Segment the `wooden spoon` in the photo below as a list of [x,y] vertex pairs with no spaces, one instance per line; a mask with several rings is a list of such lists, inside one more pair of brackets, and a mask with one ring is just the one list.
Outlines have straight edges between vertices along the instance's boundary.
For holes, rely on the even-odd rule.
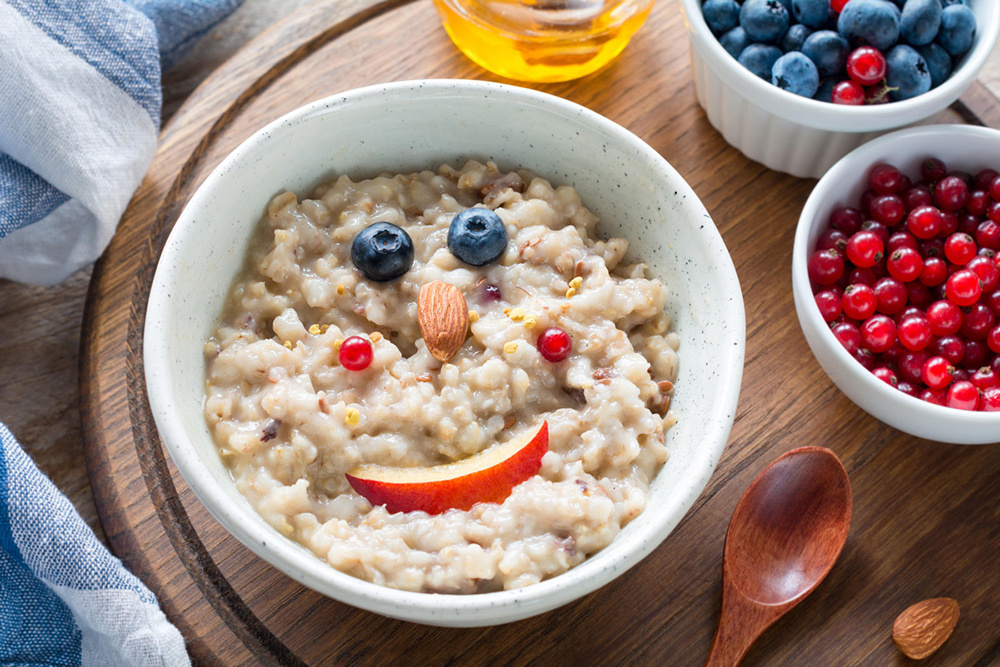
[[736,666],[756,639],[771,625],[813,591],[829,572],[845,544],[852,511],[852,495],[846,471],[838,457],[828,448],[810,446],[793,450],[779,457],[753,481],[736,506],[727,532],[723,570],[723,601],[719,624],[706,667]]

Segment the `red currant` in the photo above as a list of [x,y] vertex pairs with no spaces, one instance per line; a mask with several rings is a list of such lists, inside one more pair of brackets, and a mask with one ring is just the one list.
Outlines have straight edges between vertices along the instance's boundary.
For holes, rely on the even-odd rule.
[[921,373],[923,365],[930,356],[924,352],[915,352],[907,351],[900,355],[898,363],[900,375],[907,381],[922,383]]
[[835,104],[858,106],[865,104],[865,93],[864,88],[854,81],[846,80],[840,82],[835,85],[831,93],[831,101]]
[[808,271],[810,279],[817,285],[831,285],[836,283],[840,279],[844,272],[844,261],[840,254],[835,250],[830,249],[815,252],[810,259],[808,263]]
[[979,298],[982,292],[981,282],[979,276],[974,272],[967,269],[963,269],[954,273],[947,279],[945,286],[947,298],[955,304],[959,306],[967,306],[976,302]]
[[905,205],[902,199],[898,195],[892,194],[884,194],[873,199],[870,205],[871,215],[877,221],[888,227],[893,227],[901,222],[906,212]]
[[849,207],[841,207],[836,209],[831,213],[830,220],[830,225],[848,235],[851,235],[859,230],[863,221],[863,216],[859,210]]
[[841,315],[842,310],[840,294],[835,290],[826,290],[815,293],[814,298],[816,303],[822,316],[826,322],[831,322]]
[[934,200],[937,207],[943,211],[956,211],[964,206],[969,191],[967,183],[961,178],[957,176],[949,175],[942,179],[935,185],[934,192]]
[[848,284],[862,284],[872,286],[882,277],[876,267],[869,267],[867,268],[854,268],[848,276]]
[[945,300],[940,300],[931,304],[926,311],[926,317],[931,326],[932,333],[937,336],[948,336],[956,333],[962,325],[962,312],[956,305],[949,301]]
[[980,217],[967,213],[963,213],[958,216],[958,224],[954,230],[974,237],[980,223],[982,221]]
[[911,210],[920,206],[933,205],[933,197],[931,191],[927,188],[923,186],[914,186],[907,191],[904,196],[904,200],[907,210]]
[[980,223],[975,232],[976,242],[982,247],[990,249],[995,251],[1000,250],[1000,223],[992,219],[988,219]]
[[963,324],[959,332],[968,339],[979,340],[985,339],[987,335],[994,325],[996,320],[990,308],[984,304],[978,302],[964,309]]
[[998,325],[989,332],[986,338],[987,345],[995,354],[1000,355],[1000,325]]
[[878,300],[877,311],[889,315],[893,315],[900,312],[905,308],[907,301],[907,291],[903,284],[896,279],[891,277],[886,277],[879,280],[872,286]]
[[[865,86],[876,85],[886,75],[886,60],[883,54],[876,48],[869,46],[862,46],[849,53],[846,65],[847,74],[854,81]],[[877,165],[876,170],[878,167],[896,169],[888,165]],[[900,173],[896,170],[896,174]]]
[[[902,173],[893,165],[882,163],[874,166],[869,173],[869,183],[872,189],[881,194],[892,194],[898,192],[902,181]],[[849,55],[847,64],[848,74],[852,75],[852,61],[857,70],[858,60],[868,60],[870,56],[881,57],[882,54],[872,47],[860,47]],[[878,82],[885,74],[884,69],[884,57],[883,60],[883,71],[873,78],[875,80],[855,79],[863,85],[871,85]]]
[[835,250],[842,255],[844,254],[848,237],[845,233],[835,228],[829,228],[822,233],[817,241],[816,250]]
[[932,389],[942,389],[951,384],[956,369],[944,357],[938,356],[928,358],[922,368],[921,377],[926,386]]
[[1000,177],[1000,173],[993,169],[987,168],[978,172],[975,178],[975,187],[980,190],[988,191],[993,180]]
[[971,368],[975,369],[981,367],[986,360],[986,353],[987,349],[982,342],[975,340],[966,340],[964,344],[965,350],[962,364],[966,368]]
[[905,381],[899,381],[896,387],[897,389],[906,394],[915,398],[919,398],[919,394],[920,392],[916,385],[910,382]]
[[861,346],[876,354],[889,350],[897,338],[897,328],[892,319],[884,315],[874,315],[863,322],[859,330]]
[[953,212],[941,212],[941,222],[937,236],[940,238],[945,239],[949,236],[957,231],[959,226],[959,217]]
[[932,206],[920,206],[910,211],[906,220],[907,228],[915,237],[922,239],[930,239],[936,236],[941,226],[941,214],[940,210]]
[[982,284],[982,289],[984,293],[992,292],[1000,283],[1000,269],[992,258],[984,255],[978,255],[966,263],[965,268],[976,273],[979,277]]
[[536,346],[542,357],[547,361],[554,363],[560,362],[566,359],[569,355],[572,348],[572,341],[570,335],[565,331],[557,327],[550,327],[542,332],[539,336]]
[[943,406],[947,406],[947,395],[944,390],[926,389],[920,393],[919,398],[924,401],[935,405]]
[[979,399],[979,391],[970,381],[957,381],[951,385],[947,393],[947,406],[953,408],[965,410],[977,410]]
[[947,175],[947,167],[940,159],[934,158],[927,158],[922,162],[920,170],[922,179],[932,183],[939,181]]
[[916,315],[907,318],[900,322],[897,328],[897,335],[900,342],[904,347],[912,351],[920,351],[924,349],[932,342],[933,338],[930,324],[926,318],[922,316]]
[[341,365],[348,370],[353,371],[360,371],[366,369],[371,363],[373,359],[373,348],[371,343],[367,338],[355,335],[344,340],[340,347],[338,354],[338,358]]
[[918,281],[928,287],[934,287],[943,283],[947,277],[947,265],[945,261],[936,257],[927,257],[924,261],[924,266]]
[[935,352],[949,361],[953,366],[957,366],[964,359],[965,351],[965,346],[961,339],[953,335],[946,335],[938,339],[935,344]]
[[970,192],[965,204],[966,209],[971,215],[981,216],[985,215],[991,202],[988,192],[981,190],[974,190]]
[[846,322],[841,322],[834,325],[831,329],[834,335],[844,348],[852,355],[858,350],[861,344],[860,334],[858,328],[853,324]]
[[902,282],[910,282],[915,280],[922,274],[924,263],[922,257],[918,251],[908,248],[900,248],[892,253],[887,262],[888,271],[891,276]]
[[995,177],[989,185],[988,190],[992,199],[995,201],[1000,201],[1000,176]]
[[845,290],[841,299],[843,311],[847,316],[859,321],[867,319],[873,315],[877,306],[877,298],[873,289],[867,285],[851,284]]
[[905,284],[908,294],[908,302],[914,306],[920,308],[924,308],[932,302],[933,297],[928,287],[919,282],[914,281]]
[[1000,386],[1000,376],[994,373],[991,367],[985,366],[978,369],[970,376],[969,380],[981,391],[985,390],[992,387],[996,387]]
[[977,248],[974,240],[968,234],[958,233],[953,233],[945,240],[944,247],[945,257],[952,263],[958,265],[966,265],[976,254]]
[[981,399],[981,409],[986,412],[995,412],[1000,411],[1000,387],[995,387],[984,390]]
[[995,316],[1000,317],[1000,288],[983,297],[983,303],[991,309]]
[[856,266],[863,268],[875,266],[882,258],[884,254],[884,244],[878,233],[862,230],[855,233],[848,239],[846,247],[847,258]]
[[898,380],[895,373],[890,369],[882,366],[872,369],[872,374],[877,378],[895,388],[898,386]]
[[918,250],[918,245],[916,239],[909,233],[905,231],[897,231],[890,236],[886,246],[887,251],[890,253],[900,248],[905,247],[910,248],[914,250]]

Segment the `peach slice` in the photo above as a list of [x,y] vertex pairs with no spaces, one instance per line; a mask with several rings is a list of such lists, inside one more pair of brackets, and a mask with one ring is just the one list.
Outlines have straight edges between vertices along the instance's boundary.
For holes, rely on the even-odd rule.
[[345,476],[355,491],[375,505],[384,505],[390,513],[422,510],[430,514],[438,514],[453,508],[465,510],[480,502],[500,503],[509,496],[515,486],[535,475],[540,468],[542,458],[548,449],[548,423],[543,421],[538,431],[529,440],[515,439],[501,445],[497,445],[460,461],[435,466],[403,468],[371,464],[359,466]]

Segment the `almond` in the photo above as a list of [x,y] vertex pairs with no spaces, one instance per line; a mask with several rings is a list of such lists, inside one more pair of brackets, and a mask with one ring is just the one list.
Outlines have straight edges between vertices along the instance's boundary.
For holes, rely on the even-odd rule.
[[464,343],[469,324],[468,308],[462,292],[456,286],[440,281],[433,281],[421,287],[418,297],[418,323],[426,345],[433,357],[442,362],[448,361]]
[[956,600],[949,598],[935,598],[919,602],[904,610],[897,618],[893,626],[892,636],[897,648],[909,658],[920,659],[926,658],[939,649],[950,636],[959,619],[959,605]]

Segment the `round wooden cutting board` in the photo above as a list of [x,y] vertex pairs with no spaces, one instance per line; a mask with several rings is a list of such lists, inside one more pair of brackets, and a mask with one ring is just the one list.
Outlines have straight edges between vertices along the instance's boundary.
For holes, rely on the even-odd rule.
[[[90,478],[105,532],[112,549],[158,596],[168,616],[181,629],[197,662],[217,664],[553,664],[557,665],[700,664],[707,654],[720,604],[722,548],[729,515],[747,484],[774,457],[802,443],[831,446],[844,460],[855,491],[855,524],[840,562],[817,592],[761,638],[744,665],[897,664],[888,630],[897,613],[916,600],[945,594],[961,601],[963,617],[941,664],[994,664],[1000,657],[995,611],[1000,595],[1000,534],[995,491],[1000,472],[1000,448],[950,447],[910,438],[875,421],[840,394],[815,363],[795,322],[788,269],[795,221],[813,183],[770,171],[740,156],[711,128],[695,100],[683,27],[676,2],[662,0],[622,57],[600,72],[574,82],[536,87],[590,107],[635,132],[667,158],[694,187],[712,214],[734,258],[746,299],[748,330],[746,365],[739,414],[721,465],[691,512],[659,549],[612,584],[572,604],[530,620],[486,629],[443,629],[390,620],[328,599],[299,585],[254,556],[215,522],[185,484],[161,446],[148,406],[143,380],[142,337],[147,295],[160,250],[182,207],[210,171],[251,132],[296,107],[336,92],[385,81],[422,78],[495,78],[469,62],[450,44],[428,0],[329,0],[308,6],[259,36],[203,83],[164,129],[154,161],[122,220],[118,233],[93,274],[84,323],[81,376],[83,425]],[[941,120],[1000,125],[997,100],[977,84]]]

